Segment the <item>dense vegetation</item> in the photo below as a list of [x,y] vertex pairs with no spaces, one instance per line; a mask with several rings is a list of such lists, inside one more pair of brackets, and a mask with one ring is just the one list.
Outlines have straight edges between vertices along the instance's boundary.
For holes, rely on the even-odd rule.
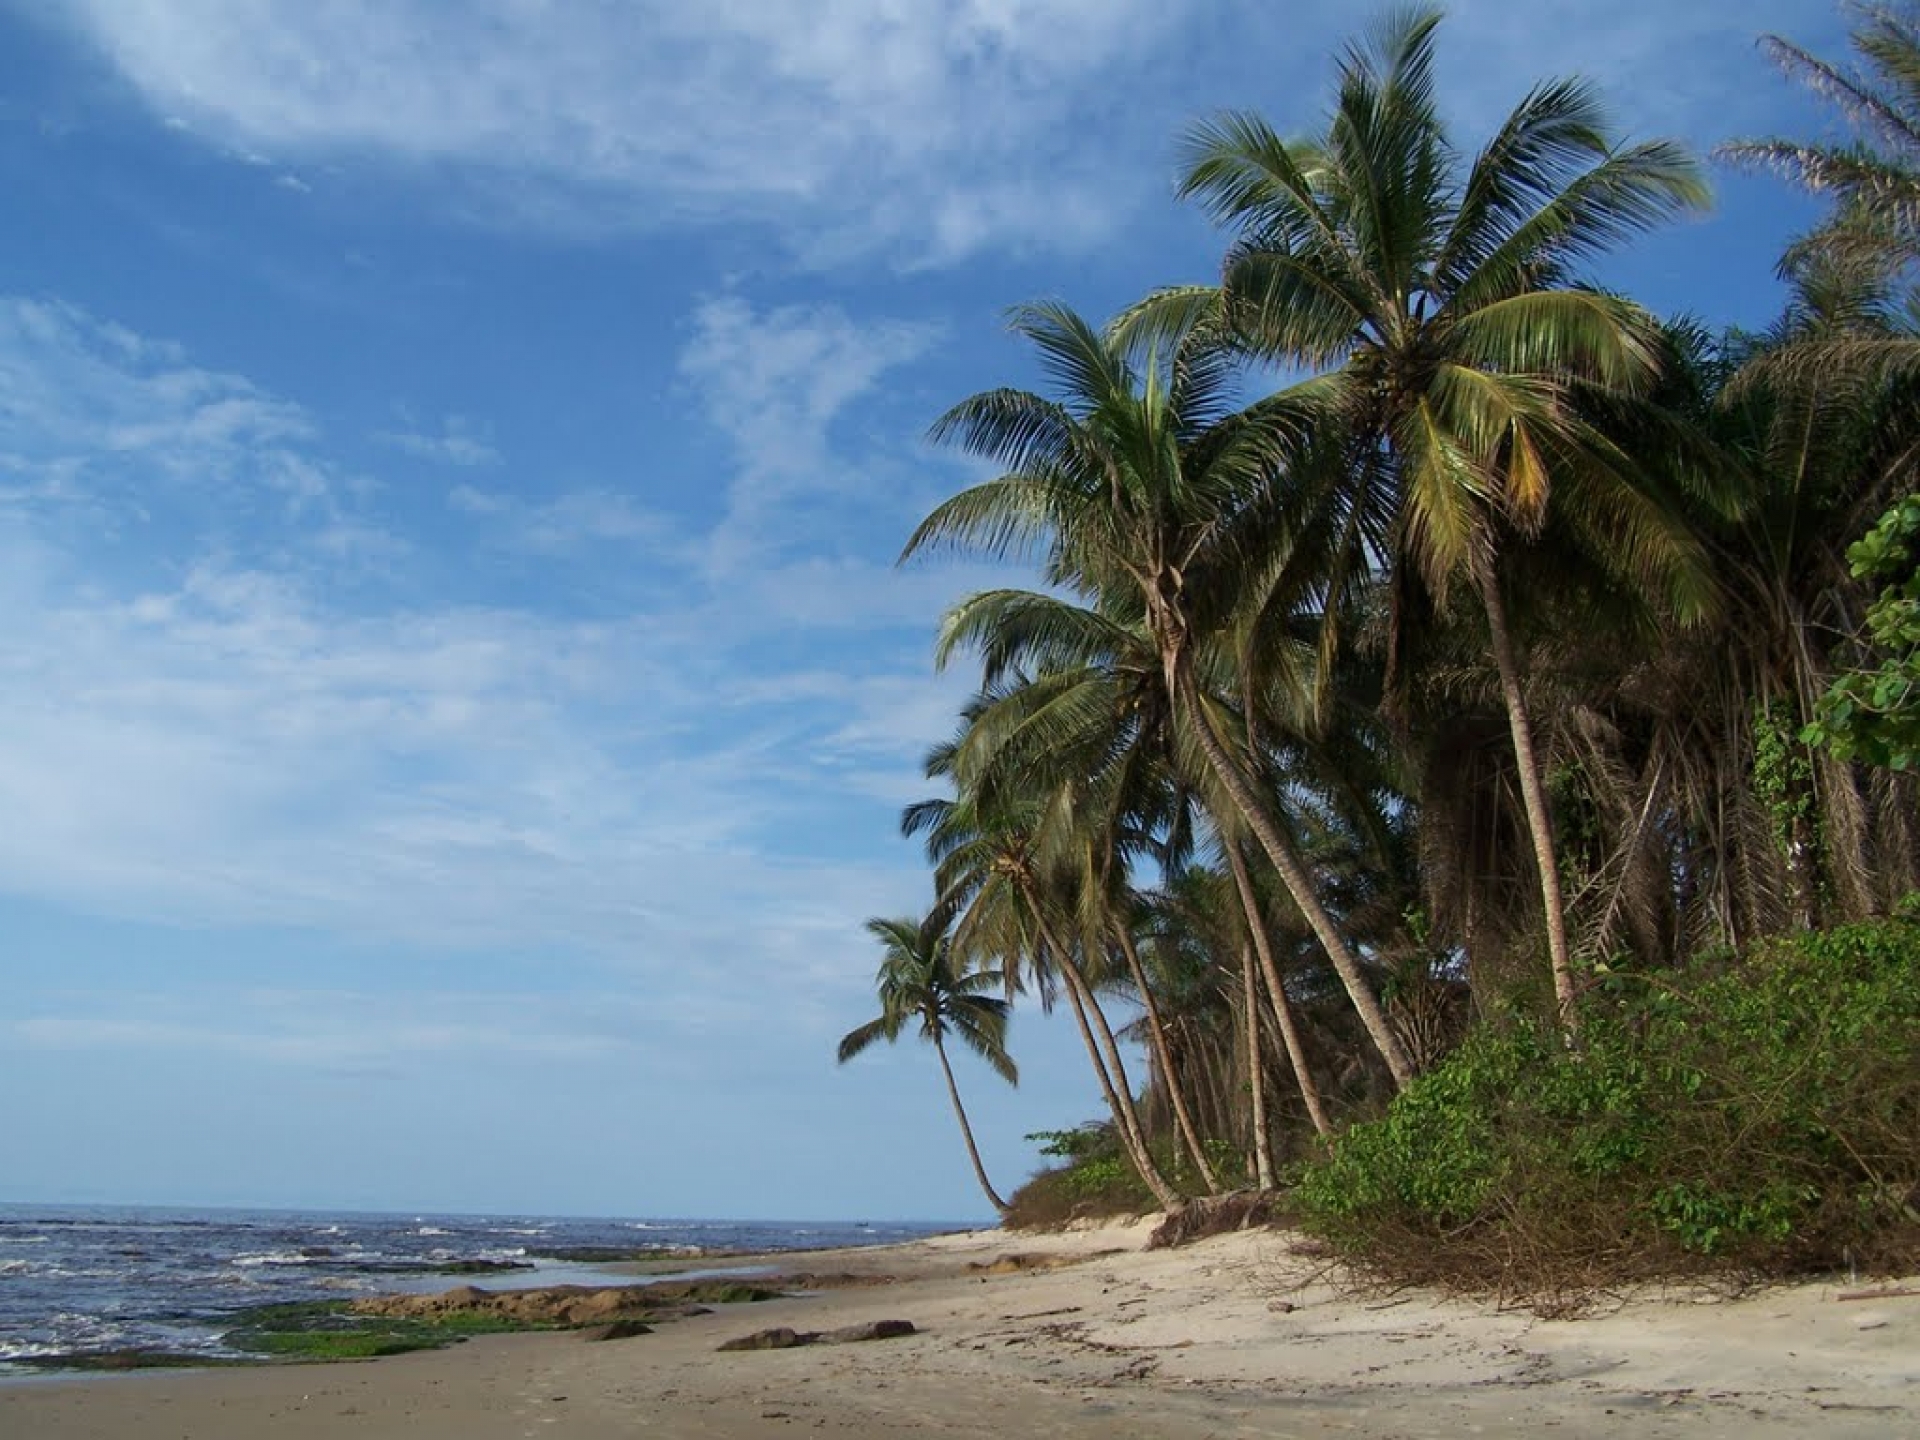
[[1595,1285],[1709,1268],[1747,1272],[1850,1266],[1906,1268],[1920,1257],[1920,922],[1889,919],[1763,943],[1740,957],[1706,957],[1682,971],[1611,976],[1590,1005],[1578,1052],[1524,1019],[1484,1026],[1397,1100],[1383,1119],[1350,1128],[1325,1160],[1304,1168],[1293,1198],[1305,1223],[1355,1259],[1403,1278],[1442,1280],[1467,1288],[1579,1296]]
[[[1702,1264],[1776,1268],[1898,1258],[1920,1224],[1920,938],[1894,911],[1920,883],[1920,504],[1914,497],[1920,402],[1920,6],[1856,6],[1856,70],[1765,39],[1784,69],[1836,103],[1857,139],[1739,141],[1722,158],[1778,171],[1831,201],[1826,221],[1781,258],[1788,304],[1765,334],[1719,333],[1696,317],[1661,317],[1595,282],[1593,267],[1631,238],[1708,204],[1704,163],[1673,142],[1623,139],[1583,81],[1537,83],[1476,151],[1441,123],[1432,12],[1398,12],[1337,57],[1333,105],[1316,132],[1289,140],[1255,114],[1217,116],[1185,137],[1183,187],[1224,229],[1221,283],[1157,291],[1104,324],[1052,303],[1013,312],[1049,380],[1045,393],[993,389],[955,405],[932,434],[1000,472],[940,504],[906,543],[907,557],[955,550],[1036,561],[1039,588],[975,594],[946,616],[936,659],[979,663],[980,690],[925,768],[941,792],[904,815],[934,865],[935,899],[921,922],[891,922],[874,1039],[917,1017],[937,1046],[947,1021],[927,981],[957,1000],[994,987],[1073,1012],[1110,1118],[1049,1142],[1066,1165],[1013,1199],[1016,1220],[1126,1203],[1174,1210],[1239,1187],[1290,1188],[1300,1217],[1351,1257],[1404,1274],[1544,1291]],[[1003,1061],[1004,1015],[977,1011],[969,1045]],[[1126,1071],[1128,1036],[1150,1057],[1143,1082]]]

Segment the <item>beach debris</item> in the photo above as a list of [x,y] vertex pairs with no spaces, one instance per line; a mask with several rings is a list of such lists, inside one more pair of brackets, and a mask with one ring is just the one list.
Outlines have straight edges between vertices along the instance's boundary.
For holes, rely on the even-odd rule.
[[591,1327],[582,1332],[585,1340],[589,1342],[605,1342],[625,1339],[653,1333],[653,1326],[637,1319],[624,1318],[596,1327]]
[[1015,1252],[987,1261],[969,1262],[967,1270],[987,1275],[995,1275],[1044,1271],[1082,1264],[1091,1260],[1110,1257],[1124,1252],[1117,1249],[1106,1249],[1081,1255],[1043,1252]]
[[1149,1236],[1145,1248],[1151,1250],[1176,1247],[1215,1235],[1271,1224],[1278,1198],[1274,1192],[1248,1190],[1194,1200],[1178,1211],[1169,1213],[1164,1221]]
[[819,1337],[819,1343],[832,1344],[858,1343],[904,1337],[916,1333],[916,1327],[909,1321],[902,1319],[885,1319],[861,1324],[843,1327],[826,1332]]
[[784,1349],[812,1343],[818,1337],[809,1333],[796,1331],[789,1327],[772,1327],[724,1342],[716,1348],[722,1352],[749,1351]]
[[901,1319],[884,1319],[822,1332],[796,1331],[789,1327],[774,1327],[723,1342],[716,1348],[723,1353],[783,1349],[812,1345],[861,1343],[902,1337],[918,1333],[912,1322]]

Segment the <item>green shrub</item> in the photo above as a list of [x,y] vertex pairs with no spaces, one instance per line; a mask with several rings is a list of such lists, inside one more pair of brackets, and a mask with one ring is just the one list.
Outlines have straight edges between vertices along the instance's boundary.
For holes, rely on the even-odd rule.
[[1658,1274],[1711,1269],[1779,1274],[1851,1264],[1899,1266],[1920,1257],[1920,924],[1904,917],[1766,944],[1734,964],[1722,957],[1682,974],[1614,975],[1586,1002],[1578,1049],[1550,1030],[1486,1027],[1394,1101],[1384,1119],[1349,1129],[1323,1158],[1296,1171],[1296,1202],[1304,1224],[1348,1257],[1387,1275],[1549,1299]]
[[1070,1130],[1035,1132],[1025,1138],[1039,1143],[1040,1153],[1062,1162],[1036,1174],[1012,1196],[1005,1223],[1014,1228],[1045,1229],[1081,1219],[1140,1215],[1158,1208],[1156,1201],[1123,1152],[1111,1124],[1091,1123]]

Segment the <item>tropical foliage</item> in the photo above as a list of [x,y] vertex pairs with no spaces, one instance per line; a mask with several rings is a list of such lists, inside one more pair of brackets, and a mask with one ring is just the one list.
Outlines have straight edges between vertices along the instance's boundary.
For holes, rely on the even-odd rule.
[[[995,472],[937,505],[907,541],[903,559],[956,551],[1034,564],[1034,586],[972,595],[945,618],[935,660],[978,665],[978,692],[925,767],[936,797],[909,808],[902,827],[927,845],[955,977],[992,977],[1010,1001],[1070,1004],[1110,1118],[1056,1151],[1086,1174],[1051,1184],[1049,1206],[1129,1188],[1169,1210],[1234,1187],[1296,1184],[1309,1214],[1341,1239],[1481,1234],[1483,1258],[1533,1232],[1486,1233],[1488,1215],[1587,1214],[1586,1233],[1651,1255],[1822,1254],[1903,1211],[1881,1184],[1914,1157],[1864,1159],[1842,1127],[1904,1124],[1844,1072],[1865,1065],[1884,1094],[1909,1095],[1911,926],[1870,929],[1920,883],[1920,682],[1915,679],[1920,429],[1920,6],[1857,6],[1858,71],[1769,37],[1764,47],[1860,127],[1854,142],[1741,141],[1727,156],[1777,169],[1832,200],[1826,220],[1782,257],[1787,305],[1765,333],[1716,333],[1694,317],[1660,317],[1600,282],[1610,252],[1709,201],[1701,164],[1673,141],[1623,139],[1583,81],[1537,83],[1476,149],[1444,123],[1432,11],[1396,12],[1337,58],[1331,111],[1298,139],[1253,114],[1220,115],[1185,136],[1182,190],[1223,228],[1220,283],[1158,290],[1103,324],[1054,302],[1012,312],[1045,382],[961,400],[931,434]],[[1680,1164],[1759,1126],[1780,1141],[1747,1190]],[[1779,1111],[1791,1086],[1740,1088],[1818,1068],[1860,1113]],[[1609,1228],[1573,1201],[1604,1191],[1634,1219]],[[1126,1073],[1128,1039],[1148,1057],[1143,1086]]]

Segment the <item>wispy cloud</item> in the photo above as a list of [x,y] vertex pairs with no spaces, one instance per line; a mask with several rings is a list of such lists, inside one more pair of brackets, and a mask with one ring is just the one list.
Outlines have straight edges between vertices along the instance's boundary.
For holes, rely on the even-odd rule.
[[43,465],[75,462],[83,451],[105,459],[134,452],[175,479],[269,473],[288,467],[286,443],[311,437],[313,426],[301,408],[263,393],[243,378],[194,367],[177,346],[146,340],[115,324],[99,323],[75,307],[56,301],[7,296],[0,304],[0,412],[12,460]]
[[601,545],[641,547],[652,553],[687,548],[674,522],[666,513],[648,508],[628,495],[608,489],[571,491],[547,500],[530,500],[508,490],[491,490],[464,484],[449,489],[446,499],[450,509],[495,527],[496,542],[503,547],[542,556],[562,555]]
[[[366,587],[301,557],[360,543],[441,544],[382,520],[379,483],[348,484],[301,407],[76,311],[15,302],[0,344],[23,494],[64,483],[72,499],[0,506],[0,593],[11,616],[0,664],[0,887],[96,911],[185,925],[298,927],[432,949],[558,948],[668,983],[684,955],[726,953],[726,982],[702,982],[705,1004],[770,986],[801,996],[858,986],[861,970],[835,961],[859,942],[858,917],[921,885],[910,855],[886,849],[891,817],[878,771],[910,773],[927,734],[880,734],[924,664],[923,634],[953,577],[893,574],[882,562],[798,560],[713,583],[705,537],[615,491],[581,491],[542,501],[464,486],[448,499],[474,521],[550,547],[619,546],[591,568],[516,603],[461,603],[410,587]],[[773,497],[839,484],[848,462],[836,428],[881,372],[926,341],[914,327],[862,327],[822,311],[762,318],[730,306],[699,330],[688,380],[705,403],[762,401],[789,422],[808,463],[758,452],[755,427],[743,429],[735,483]],[[250,525],[201,525],[214,506],[164,528],[163,563],[103,567],[99,527],[60,523],[70,504],[128,525],[167,516],[202,484],[196,454],[264,496],[307,476],[308,499],[249,508]],[[598,574],[620,575],[638,545],[666,577],[657,594],[596,618],[570,602]],[[819,643],[834,633],[866,637],[851,653]],[[839,854],[822,853],[822,833],[849,835]],[[737,368],[757,338],[769,352]]]
[[[948,263],[993,248],[1084,253],[1117,237],[1145,203],[1164,199],[1175,131],[1193,117],[1223,105],[1257,105],[1289,129],[1311,126],[1329,51],[1379,8],[1322,0],[1287,6],[1123,0],[853,0],[828,6],[702,5],[664,0],[543,7],[502,0],[450,7],[427,0],[68,0],[67,16],[159,114],[256,163],[371,156],[458,180],[483,200],[469,214],[593,228],[774,221],[784,250],[827,264],[885,255],[904,263]],[[1471,124],[1490,122],[1536,77],[1577,71],[1600,81],[1637,129],[1680,129],[1706,141],[1756,122],[1768,101],[1751,40],[1764,28],[1833,35],[1834,19],[1802,0],[1756,0],[1738,7],[1625,0],[1600,10],[1579,0],[1549,0],[1517,9],[1505,0],[1457,0],[1446,31],[1449,99]]]
[[[924,355],[941,337],[938,325],[897,321],[857,322],[835,306],[782,306],[759,312],[739,296],[727,295],[700,304],[679,368],[712,425],[727,438],[735,458],[726,519],[710,540],[713,563],[731,569],[770,543],[793,538],[796,508],[807,512],[809,537],[831,534],[831,507],[873,501],[877,487],[870,468],[878,462],[874,437],[835,435],[853,403],[871,393],[883,377]],[[897,463],[899,436],[885,437]]]
[[502,458],[485,429],[466,417],[452,415],[443,418],[437,430],[413,428],[378,432],[375,438],[388,445],[421,459],[462,468],[472,468],[498,465]]
[[146,339],[62,302],[0,295],[0,475],[17,477],[1,494],[74,532],[164,538],[186,525],[205,543],[225,543],[264,517],[300,522],[308,538],[329,532],[365,557],[392,546],[350,511],[358,480],[316,453],[317,428],[304,408],[265,392],[244,378],[194,365],[176,345]]
[[903,243],[921,252],[965,253],[991,237],[1084,242],[1107,225],[1106,184],[1064,132],[1080,87],[1122,61],[1151,55],[1182,7],[1131,0],[952,0],[905,7],[879,0],[821,6],[595,3],[555,8],[495,0],[453,9],[425,0],[354,0],[320,7],[288,0],[73,0],[70,16],[158,111],[234,150],[288,159],[345,152],[382,153],[406,163],[452,162],[518,196],[524,210],[594,212],[619,224],[740,214],[809,216],[818,243],[862,252]]

